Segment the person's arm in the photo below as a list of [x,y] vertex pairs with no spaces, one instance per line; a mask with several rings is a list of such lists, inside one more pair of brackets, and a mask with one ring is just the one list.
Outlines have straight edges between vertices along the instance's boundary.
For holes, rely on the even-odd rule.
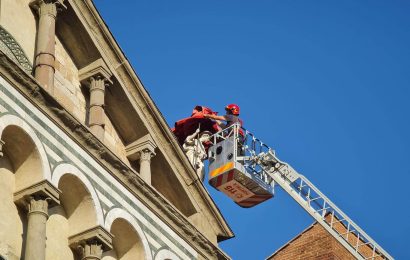
[[211,114],[204,114],[204,117],[207,118],[213,119],[216,120],[220,120],[227,121],[225,117],[224,116],[220,116]]

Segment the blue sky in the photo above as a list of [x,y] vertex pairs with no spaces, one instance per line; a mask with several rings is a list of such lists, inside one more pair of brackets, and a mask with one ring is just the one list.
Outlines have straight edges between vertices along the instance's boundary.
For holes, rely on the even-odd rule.
[[[194,105],[206,105],[221,113],[226,103],[240,104],[245,127],[276,150],[278,156],[307,177],[387,251],[398,259],[410,259],[410,251],[404,247],[410,232],[410,205],[409,198],[410,168],[409,164],[410,130],[410,1],[303,1],[244,0],[206,1],[185,0],[130,1],[94,0],[96,5],[116,39],[169,124],[189,115]],[[264,259],[314,221],[286,194],[277,187],[276,198],[250,209],[242,209],[218,192],[208,187],[212,196],[237,236],[219,244],[234,259]]]

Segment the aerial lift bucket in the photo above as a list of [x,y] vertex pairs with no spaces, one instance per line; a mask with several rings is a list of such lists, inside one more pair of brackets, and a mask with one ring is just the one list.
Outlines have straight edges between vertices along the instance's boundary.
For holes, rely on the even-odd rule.
[[212,187],[222,192],[229,197],[240,206],[246,208],[252,207],[265,201],[273,197],[274,193],[274,189],[272,179],[268,182],[262,178],[260,174],[248,171],[241,161],[241,154],[244,154],[245,147],[237,143],[240,139],[237,131],[239,126],[235,126],[218,133],[213,136],[213,144],[209,149],[208,153],[209,159],[209,182]]
[[238,124],[213,135],[212,145],[209,151],[209,181],[212,186],[226,194],[242,207],[251,207],[273,197],[273,180],[286,192],[307,212],[357,259],[394,259],[331,201],[304,176],[300,174],[288,164],[278,159],[273,149],[242,128],[242,135],[238,134],[241,129]]

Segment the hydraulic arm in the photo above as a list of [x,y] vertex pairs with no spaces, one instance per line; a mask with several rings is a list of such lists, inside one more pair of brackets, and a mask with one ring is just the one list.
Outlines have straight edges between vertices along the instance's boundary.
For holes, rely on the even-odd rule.
[[239,131],[240,125],[234,125],[229,128],[215,134],[212,138],[212,146],[209,150],[209,181],[212,186],[226,194],[242,207],[250,207],[273,197],[273,188],[276,183],[284,190],[307,212],[336,239],[353,255],[359,259],[394,259],[368,235],[303,175],[299,174],[288,164],[278,159],[273,149],[272,149],[246,130]]

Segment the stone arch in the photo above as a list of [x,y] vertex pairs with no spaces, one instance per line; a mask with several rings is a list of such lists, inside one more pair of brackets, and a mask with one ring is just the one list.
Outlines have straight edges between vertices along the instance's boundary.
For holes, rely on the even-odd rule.
[[9,114],[0,115],[0,138],[4,143],[1,148],[2,153],[0,157],[0,220],[0,247],[7,245],[10,254],[20,258],[22,254],[26,221],[26,215],[15,206],[14,199],[14,193],[39,182],[45,179],[50,181],[51,177],[49,163],[42,143],[31,126],[18,116]]
[[69,246],[70,237],[74,236],[100,225],[101,227],[104,223],[103,218],[103,214],[100,202],[96,192],[94,188],[83,172],[73,165],[66,163],[62,163],[57,165],[53,171],[51,183],[61,191],[60,198],[60,205],[54,207],[49,210],[49,218],[47,222],[47,238],[46,254],[48,259],[63,260],[72,260],[76,259],[77,252],[73,251]]
[[162,248],[164,249],[160,249],[156,254],[154,260],[180,260],[180,258],[174,253],[168,249],[166,248]]
[[[122,260],[131,259],[139,259],[143,258],[146,260],[153,260],[151,252],[148,241],[143,231],[138,223],[134,217],[129,213],[123,209],[119,208],[112,208],[107,214],[105,219],[105,223],[104,227],[111,232],[114,236],[113,242],[114,250],[119,250],[123,252],[107,252],[107,253],[103,260],[114,259]],[[131,234],[119,233],[127,226],[132,228]],[[127,239],[128,245],[122,246],[122,248],[118,248],[118,245],[123,245]],[[129,241],[130,236],[134,238],[134,241]],[[140,253],[143,251],[143,254]]]
[[[34,178],[26,178],[29,176],[17,176],[23,178],[16,178],[16,191],[20,190],[42,180],[46,179],[50,181],[51,179],[50,167],[46,153],[42,143],[30,125],[19,117],[10,114],[6,114],[0,117],[0,137],[5,143],[2,150],[9,151],[9,159],[14,162],[13,169],[17,172],[19,168],[23,165],[26,159],[30,159],[38,167],[30,167],[31,175],[29,175]],[[23,147],[22,143],[26,142],[27,147]],[[33,149],[32,153],[30,153],[29,149]],[[23,170],[29,170],[28,168]]]
[[92,199],[94,205],[96,216],[97,221],[96,225],[104,225],[103,213],[100,201],[96,192],[90,181],[87,178],[78,168],[70,164],[66,163],[62,163],[57,165],[53,171],[52,180],[51,178],[51,183],[57,187],[59,186],[60,181],[63,176],[69,174],[74,176],[80,180],[81,184],[85,186],[86,189],[89,193]]

